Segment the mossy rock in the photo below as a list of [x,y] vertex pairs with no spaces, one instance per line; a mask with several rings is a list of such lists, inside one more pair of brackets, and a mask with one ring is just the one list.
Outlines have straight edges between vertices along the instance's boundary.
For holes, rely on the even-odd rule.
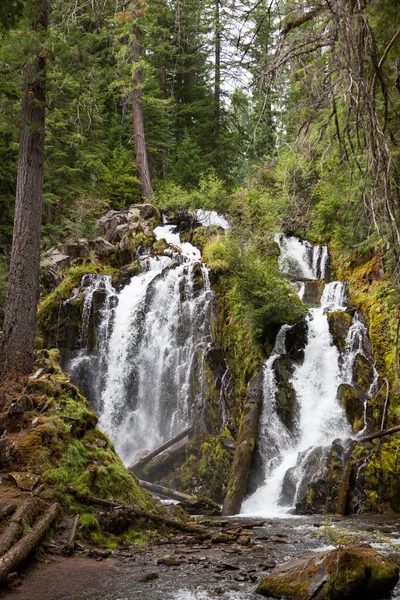
[[316,280],[312,281],[304,281],[304,291],[303,302],[308,305],[317,306],[320,304],[321,299],[325,285],[325,281],[321,280]]
[[343,311],[337,311],[328,313],[328,319],[329,329],[334,343],[341,352],[345,350],[347,335],[349,330],[352,322],[352,318],[351,315]]
[[369,547],[351,547],[344,549],[338,549],[291,561],[275,569],[265,577],[258,587],[256,591],[264,596],[277,598],[286,597],[295,600],[376,600],[387,597],[395,586],[399,578],[399,568],[387,558]]
[[275,397],[276,410],[281,420],[290,432],[295,432],[300,409],[297,400],[295,391],[290,382],[294,371],[294,366],[292,360],[287,356],[279,356],[274,362],[273,368],[275,375],[277,390]]
[[365,400],[361,394],[352,386],[347,384],[341,384],[338,388],[337,397],[344,409],[348,420],[352,427],[354,433],[358,433],[364,426],[364,406]]
[[366,357],[359,353],[356,357],[353,369],[353,374],[352,383],[354,387],[358,390],[362,392],[368,393],[374,380],[374,368],[370,361]]

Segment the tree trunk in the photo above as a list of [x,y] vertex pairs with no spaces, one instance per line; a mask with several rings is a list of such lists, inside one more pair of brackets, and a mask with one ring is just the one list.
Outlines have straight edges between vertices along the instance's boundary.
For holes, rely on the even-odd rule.
[[[139,26],[135,24],[133,30],[133,40],[131,44],[131,50],[133,66],[132,74],[133,86],[133,92],[132,96],[133,108],[134,139],[139,182],[142,192],[143,198],[150,198],[154,195],[148,165],[146,143],[144,129],[144,124],[142,104],[143,89],[142,86],[142,69],[140,63],[142,55],[141,48],[141,34]],[[138,19],[138,15],[140,11],[139,1],[136,1],[136,14],[134,14],[134,20]]]
[[246,492],[247,481],[254,449],[255,441],[257,436],[263,401],[263,372],[261,368],[250,381],[246,402],[237,440],[237,444],[231,468],[228,487],[225,498],[222,512],[223,516],[238,514]]
[[43,516],[34,526],[30,532],[23,537],[7,552],[0,559],[0,583],[4,583],[9,573],[15,570],[39,544],[59,513],[59,504],[53,503]]
[[148,453],[139,459],[139,460],[128,467],[128,471],[139,473],[147,463],[151,461],[154,457],[159,455],[162,452],[186,437],[193,433],[193,427],[189,427],[183,431],[168,440],[158,447]]
[[152,493],[166,497],[175,500],[179,502],[193,502],[197,500],[193,497],[188,495],[153,483],[142,480],[139,480],[140,485]]
[[216,4],[215,5],[215,72],[214,95],[214,133],[215,139],[218,139],[220,131],[220,113],[221,91],[221,30],[220,7],[220,0],[215,0]]
[[[41,54],[27,67],[27,81],[22,102],[21,125],[13,238],[3,332],[1,359],[1,374],[4,379],[17,375],[24,375],[31,372],[33,364],[33,351],[37,306],[39,294],[40,234],[42,215],[42,203],[44,168],[45,113],[46,87],[46,58]],[[39,0],[32,23],[33,32],[47,31],[48,13],[48,0]]]

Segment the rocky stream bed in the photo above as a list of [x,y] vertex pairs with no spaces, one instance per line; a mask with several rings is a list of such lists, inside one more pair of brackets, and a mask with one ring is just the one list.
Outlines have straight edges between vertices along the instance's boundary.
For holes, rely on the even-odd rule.
[[[0,593],[0,598],[15,600],[116,600],[207,600],[212,599],[235,600],[247,600],[261,598],[255,591],[257,585],[272,568],[290,560],[336,546],[354,543],[368,544],[400,565],[400,515],[329,518],[318,516],[296,517],[268,520],[254,528],[247,517],[239,539],[242,543],[227,543],[225,532],[243,526],[243,520],[234,518],[224,521],[224,527],[215,530],[214,543],[205,543],[185,535],[162,539],[158,544],[148,547],[133,547],[123,552],[116,552],[107,558],[76,553],[74,557],[68,558],[58,553],[55,545],[43,561],[28,571],[18,587]],[[392,594],[392,600],[400,600],[400,582]]]

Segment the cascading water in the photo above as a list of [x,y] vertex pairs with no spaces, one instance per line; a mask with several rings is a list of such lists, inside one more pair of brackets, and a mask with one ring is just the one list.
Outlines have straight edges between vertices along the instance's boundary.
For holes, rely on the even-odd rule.
[[[201,252],[190,244],[181,242],[174,226],[166,225],[155,229],[157,239],[164,238],[171,245],[170,256],[146,257],[142,259],[142,272],[134,277],[115,298],[115,307],[111,310],[103,308],[99,331],[103,331],[95,360],[103,366],[92,375],[92,395],[98,396],[95,405],[100,417],[99,426],[110,435],[122,459],[127,463],[133,462],[140,454],[155,447],[183,429],[193,420],[194,400],[191,388],[191,376],[197,347],[204,346],[210,340],[209,317],[211,294],[207,270],[201,263]],[[84,349],[71,361],[68,369],[72,376],[81,380],[87,361],[93,366],[93,360]],[[86,305],[90,307],[92,294],[87,290],[84,302],[84,314]]]
[[[343,378],[339,351],[333,344],[329,329],[327,313],[346,309],[346,284],[338,282],[326,283],[319,308],[311,308],[307,317],[308,339],[304,351],[304,361],[295,367],[291,383],[296,395],[299,408],[298,426],[296,433],[289,433],[280,421],[275,405],[276,385],[272,368],[273,363],[284,348],[281,339],[289,328],[284,326],[279,333],[277,346],[264,368],[265,393],[260,432],[260,447],[267,447],[265,466],[265,482],[243,504],[242,513],[271,516],[288,512],[288,506],[283,497],[283,488],[285,477],[290,474],[291,487],[293,491],[291,505],[296,503],[309,455],[317,446],[328,446],[337,438],[347,438],[351,436],[351,431],[343,409],[337,399],[337,389]],[[281,264],[290,275],[307,279],[315,276],[318,271],[320,278],[326,275],[327,250],[318,246],[318,252],[310,251],[309,245],[292,238],[279,238],[282,255]],[[286,260],[285,248],[291,260]]]

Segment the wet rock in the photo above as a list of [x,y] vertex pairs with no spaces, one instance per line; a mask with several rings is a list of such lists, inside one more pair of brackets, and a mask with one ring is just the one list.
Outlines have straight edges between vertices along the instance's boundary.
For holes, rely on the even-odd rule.
[[200,291],[204,288],[204,279],[202,267],[200,263],[194,263],[192,270],[193,292],[194,295],[198,295]]
[[352,383],[354,387],[358,390],[363,392],[368,393],[369,390],[374,380],[374,369],[372,364],[366,357],[361,354],[357,354],[354,365],[353,372],[353,376]]
[[301,321],[286,331],[285,340],[286,351],[290,358],[297,361],[302,361],[304,358],[304,350],[307,344],[308,338],[308,326],[306,321]]
[[354,432],[357,433],[364,427],[364,405],[365,399],[353,386],[346,384],[341,384],[338,388],[337,397],[344,409],[348,420],[351,425]]
[[26,472],[10,472],[9,475],[14,481],[19,489],[26,491],[32,491],[40,481],[40,477],[34,474]]
[[153,581],[159,578],[159,573],[155,572],[151,572],[144,575],[144,576],[139,579],[139,581],[144,583],[148,582]]
[[387,597],[396,584],[399,578],[399,568],[388,559],[374,550],[370,547],[351,547],[318,554],[289,562],[277,568],[266,576],[256,589],[258,593],[268,597],[289,597],[295,600],[376,600]]
[[163,557],[162,557],[157,560],[157,564],[167,566],[178,566],[182,563],[177,558],[172,555],[167,555]]
[[208,498],[204,497],[199,497],[196,501],[180,502],[180,506],[189,514],[195,515],[216,516],[221,516],[221,507],[217,504]]
[[259,568],[260,566],[263,570],[267,570],[274,569],[276,566],[277,562],[273,560],[269,560],[262,563],[259,563]]
[[329,329],[334,343],[340,351],[344,351],[346,344],[346,338],[352,322],[352,318],[351,315],[343,311],[337,311],[328,313],[328,319]]
[[303,302],[306,304],[318,306],[320,303],[324,287],[325,287],[325,281],[319,280],[313,281],[304,281],[304,291]]
[[296,398],[296,394],[294,389],[290,382],[294,371],[294,364],[288,355],[278,356],[273,365],[277,387],[277,391],[275,399],[276,405],[276,410],[281,420],[290,432],[295,432],[299,413],[299,406]]

